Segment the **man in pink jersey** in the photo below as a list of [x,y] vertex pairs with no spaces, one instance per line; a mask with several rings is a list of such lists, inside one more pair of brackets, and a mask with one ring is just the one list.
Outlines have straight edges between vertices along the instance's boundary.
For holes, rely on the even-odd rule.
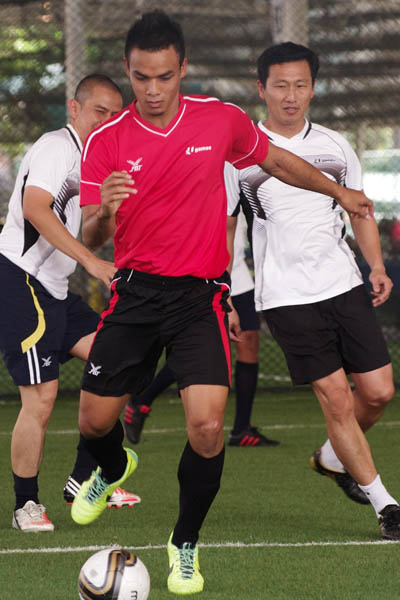
[[128,32],[125,49],[125,65],[136,99],[130,106],[89,136],[82,157],[81,202],[83,209],[83,240],[93,248],[99,247],[114,233],[116,275],[111,287],[112,294],[108,308],[103,314],[83,376],[80,412],[80,429],[88,450],[101,467],[83,484],[72,505],[72,517],[77,523],[86,524],[98,517],[105,508],[107,498],[136,468],[137,458],[133,450],[122,448],[123,430],[114,427],[129,395],[144,388],[151,380],[161,352],[165,347],[168,364],[177,377],[186,416],[188,439],[177,470],[180,488],[179,516],[168,543],[170,566],[167,589],[178,594],[196,593],[203,590],[203,578],[199,570],[197,542],[201,526],[219,488],[224,458],[223,421],[230,380],[229,329],[232,339],[238,339],[240,329],[236,318],[228,325],[230,279],[226,271],[229,260],[226,241],[226,196],[224,184],[224,164],[227,160],[239,168],[255,164],[288,183],[330,195],[351,212],[367,217],[371,204],[362,192],[346,189],[331,181],[305,162],[286,151],[273,147],[241,109],[213,98],[179,95],[180,82],[187,70],[181,27],[161,11],[144,14]]

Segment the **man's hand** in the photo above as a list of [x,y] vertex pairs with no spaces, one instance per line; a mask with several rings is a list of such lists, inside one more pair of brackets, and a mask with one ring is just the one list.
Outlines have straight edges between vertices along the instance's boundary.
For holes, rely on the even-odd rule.
[[372,303],[374,307],[378,306],[382,304],[389,298],[393,285],[392,281],[387,275],[384,268],[380,267],[372,270],[369,276],[369,279],[372,285],[372,289],[371,293],[373,297]]
[[137,189],[133,187],[134,181],[129,173],[125,171],[114,171],[105,179],[100,187],[102,204],[98,212],[98,218],[110,218],[114,216],[122,203],[131,194],[137,194]]
[[363,191],[361,191],[343,187],[336,197],[337,202],[349,213],[351,217],[359,217],[367,219],[373,216],[373,202],[366,197]]
[[88,273],[92,276],[100,280],[109,288],[112,281],[117,270],[113,263],[101,259],[94,255],[90,255],[84,263],[82,264]]
[[230,297],[228,302],[232,310],[228,313],[229,325],[229,329],[230,339],[235,342],[241,342],[241,333],[242,333],[240,325],[240,320],[237,312],[233,306]]

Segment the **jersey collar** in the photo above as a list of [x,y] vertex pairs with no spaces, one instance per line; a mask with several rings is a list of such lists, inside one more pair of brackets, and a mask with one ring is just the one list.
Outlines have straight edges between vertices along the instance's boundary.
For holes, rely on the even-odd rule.
[[303,128],[299,133],[292,137],[288,138],[270,130],[263,125],[262,121],[258,121],[258,126],[262,131],[266,133],[271,142],[276,142],[280,145],[290,145],[296,143],[305,139],[309,133],[312,126],[310,122],[305,118],[305,124]]
[[160,128],[150,123],[142,118],[138,113],[136,109],[136,100],[133,101],[129,107],[134,121],[144,129],[153,134],[163,137],[167,137],[174,131],[181,121],[186,109],[186,104],[183,96],[179,93],[179,107],[178,112],[166,128]]
[[75,129],[74,129],[70,123],[69,122],[66,126],[66,127],[70,135],[78,149],[81,154],[82,152],[83,146],[79,136]]

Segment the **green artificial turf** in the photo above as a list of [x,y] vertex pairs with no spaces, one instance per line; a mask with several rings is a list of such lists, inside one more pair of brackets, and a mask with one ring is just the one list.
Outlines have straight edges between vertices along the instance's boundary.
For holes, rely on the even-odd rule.
[[[201,531],[200,566],[205,579],[205,591],[198,597],[204,600],[307,600],[332,599],[394,600],[400,597],[399,569],[400,543],[382,543],[373,508],[352,503],[333,482],[311,470],[308,463],[310,455],[326,438],[321,411],[310,392],[294,393],[258,394],[253,413],[253,422],[269,436],[280,440],[282,445],[272,448],[227,448],[222,487]],[[29,600],[77,600],[77,580],[80,568],[97,546],[114,545],[130,548],[137,553],[147,566],[151,577],[150,600],[174,599],[166,590],[167,560],[165,545],[177,515],[177,464],[185,442],[183,411],[177,398],[171,394],[159,397],[146,424],[141,444],[134,447],[139,456],[139,468],[126,484],[127,488],[141,496],[143,502],[130,509],[108,510],[95,522],[85,528],[74,525],[62,497],[63,484],[73,465],[77,440],[77,394],[58,399],[49,427],[40,477],[40,498],[56,528],[54,533],[25,534],[10,528],[13,505],[12,475],[9,460],[10,433],[19,408],[16,400],[0,403],[0,458],[3,477],[2,509],[0,515],[0,599]],[[400,498],[398,443],[400,427],[400,398],[397,394],[380,422],[368,435],[379,471],[386,486],[395,497]],[[230,397],[226,422],[228,430],[233,420],[234,398]]]

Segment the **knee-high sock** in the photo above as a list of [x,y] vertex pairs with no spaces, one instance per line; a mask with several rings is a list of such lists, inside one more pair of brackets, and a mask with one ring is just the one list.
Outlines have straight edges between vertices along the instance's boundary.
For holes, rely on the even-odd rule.
[[72,472],[71,477],[80,484],[89,478],[93,470],[97,469],[98,463],[87,450],[85,441],[81,434],[77,448],[77,454],[75,464]]
[[182,543],[189,542],[196,545],[200,529],[210,507],[219,489],[223,467],[225,451],[224,447],[218,455],[212,458],[205,458],[196,453],[187,442],[181,458],[178,470],[178,477],[180,485],[180,508],[178,520],[175,526],[172,541],[178,547],[182,547]]
[[235,370],[236,411],[234,424],[232,432],[235,436],[239,434],[250,426],[250,422],[252,409],[257,386],[258,374],[258,363],[246,363],[237,360]]
[[124,436],[123,428],[121,423],[118,419],[112,430],[106,436],[99,438],[87,439],[82,436],[86,448],[89,453],[101,468],[104,478],[110,483],[118,480],[124,473],[127,463],[126,451],[123,449],[122,443]]

